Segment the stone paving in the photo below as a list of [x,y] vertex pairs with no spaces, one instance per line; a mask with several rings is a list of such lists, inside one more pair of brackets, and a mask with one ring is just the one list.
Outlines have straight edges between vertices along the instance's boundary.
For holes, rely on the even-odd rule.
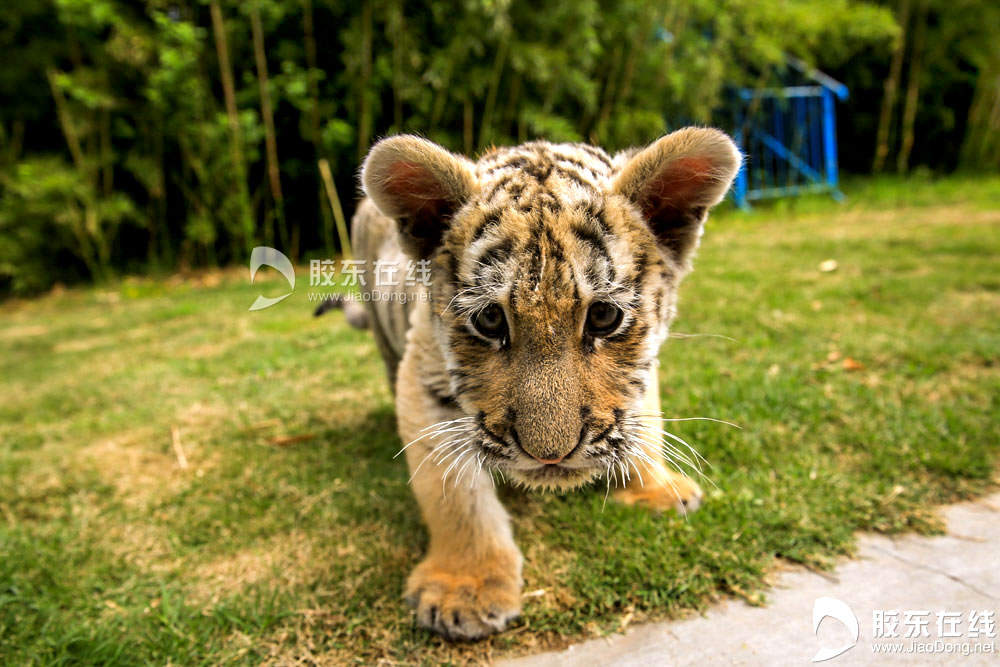
[[[827,665],[838,667],[862,665],[954,665],[959,667],[1000,664],[1000,498],[1000,493],[977,501],[941,508],[948,534],[938,537],[859,535],[857,558],[843,561],[832,573],[817,573],[798,567],[779,573],[765,607],[753,607],[736,599],[716,606],[703,615],[681,620],[636,626],[621,635],[587,641],[564,650],[500,662],[505,667],[578,667],[616,665],[626,667],[646,667],[654,665]],[[818,598],[832,598],[841,602],[820,603],[818,629],[814,633],[814,608]],[[811,662],[822,649],[829,655],[844,651],[821,662]]]

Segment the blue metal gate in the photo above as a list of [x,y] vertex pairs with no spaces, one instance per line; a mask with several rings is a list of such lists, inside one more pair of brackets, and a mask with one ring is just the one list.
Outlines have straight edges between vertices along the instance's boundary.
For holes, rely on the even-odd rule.
[[734,184],[734,199],[741,208],[749,208],[751,201],[810,193],[829,193],[837,200],[844,198],[838,187],[837,149],[834,98],[845,100],[849,91],[843,84],[820,72],[810,69],[799,61],[789,58],[789,64],[804,80],[803,84],[772,88],[737,89],[734,105],[734,137],[747,158]]

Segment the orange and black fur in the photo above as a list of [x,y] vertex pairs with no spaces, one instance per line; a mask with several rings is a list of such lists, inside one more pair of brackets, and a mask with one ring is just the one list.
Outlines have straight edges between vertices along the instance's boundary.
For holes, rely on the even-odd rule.
[[668,468],[663,456],[656,358],[675,313],[678,285],[689,269],[709,209],[721,200],[738,170],[741,155],[729,137],[713,129],[687,128],[664,137],[648,147],[611,156],[589,145],[536,142],[488,152],[475,163],[416,136],[396,136],[374,145],[361,173],[366,198],[355,215],[352,232],[357,260],[429,260],[432,278],[428,287],[400,284],[392,300],[369,280],[366,307],[396,395],[397,417],[414,491],[430,533],[429,552],[408,579],[407,596],[421,625],[452,638],[475,639],[503,629],[520,611],[522,557],[512,537],[508,516],[495,495],[493,474],[528,487],[570,489],[599,477],[622,479],[618,500],[685,512],[698,508],[702,493],[695,482]]

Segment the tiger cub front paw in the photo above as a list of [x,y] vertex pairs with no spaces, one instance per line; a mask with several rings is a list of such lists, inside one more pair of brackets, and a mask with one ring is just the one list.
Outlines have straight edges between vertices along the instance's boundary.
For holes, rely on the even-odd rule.
[[628,505],[638,504],[658,512],[668,511],[672,509],[682,516],[692,513],[700,507],[704,494],[699,485],[687,476],[670,471],[664,471],[664,475],[654,477],[652,481],[646,481],[644,485],[631,484],[616,492],[615,497],[618,501]]
[[446,558],[427,557],[412,573],[407,583],[406,600],[416,611],[418,624],[450,639],[477,640],[505,629],[508,623],[519,615],[521,593],[520,554],[505,554],[501,556],[481,559],[474,563],[451,562]]

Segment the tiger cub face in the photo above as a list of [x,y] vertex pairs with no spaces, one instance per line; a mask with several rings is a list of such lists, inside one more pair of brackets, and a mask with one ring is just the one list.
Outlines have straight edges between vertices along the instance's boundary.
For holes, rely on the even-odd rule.
[[384,214],[396,221],[402,248],[412,258],[432,260],[432,324],[457,405],[476,425],[473,438],[486,465],[527,486],[570,488],[602,475],[637,452],[641,436],[638,424],[650,371],[674,315],[678,283],[688,271],[709,209],[721,200],[739,168],[741,155],[729,137],[714,129],[689,128],[667,135],[644,149],[611,156],[588,145],[535,142],[508,149],[493,149],[475,164],[417,136],[385,138],[372,149],[361,175],[366,192]]

